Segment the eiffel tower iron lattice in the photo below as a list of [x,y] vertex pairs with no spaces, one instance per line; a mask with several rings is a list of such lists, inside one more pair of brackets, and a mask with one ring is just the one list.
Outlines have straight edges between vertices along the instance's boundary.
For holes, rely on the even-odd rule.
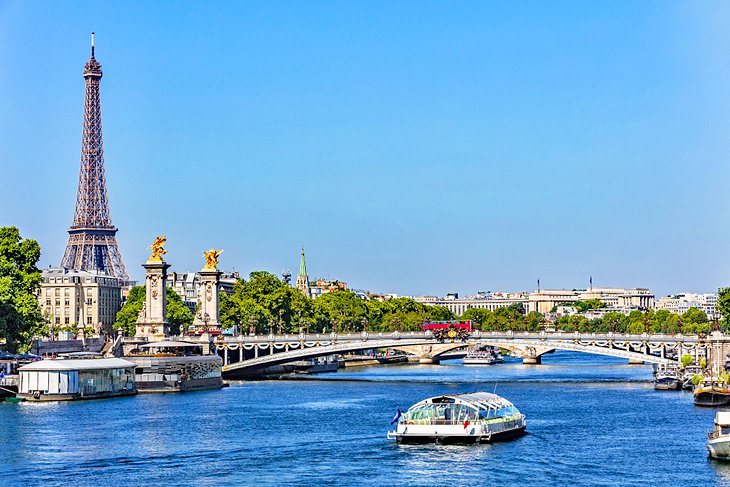
[[60,267],[77,270],[98,271],[120,279],[125,284],[129,283],[129,277],[120,253],[116,237],[117,228],[112,224],[107,191],[104,164],[100,93],[100,81],[102,77],[101,64],[94,58],[94,35],[92,32],[91,56],[85,67],[83,74],[86,87],[84,109],[83,132],[77,197],[73,223],[68,231],[69,235],[68,243]]

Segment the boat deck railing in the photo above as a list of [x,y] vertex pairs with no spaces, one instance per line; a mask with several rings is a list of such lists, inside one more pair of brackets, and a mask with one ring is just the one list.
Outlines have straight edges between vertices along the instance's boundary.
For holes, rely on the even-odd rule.
[[[470,417],[468,425],[475,426],[489,425],[491,430],[493,425],[502,425],[508,423],[512,423],[516,424],[524,421],[524,416],[520,414],[520,415],[507,416],[503,417],[486,419],[472,420]],[[462,418],[460,419],[420,419],[412,420],[410,419],[402,421],[406,424],[413,425],[463,425],[466,419]],[[515,427],[514,425],[509,428],[503,428],[506,429],[510,429]]]

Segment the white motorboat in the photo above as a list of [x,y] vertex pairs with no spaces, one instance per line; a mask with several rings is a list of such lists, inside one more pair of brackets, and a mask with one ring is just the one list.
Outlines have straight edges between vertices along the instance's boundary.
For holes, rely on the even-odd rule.
[[437,396],[429,398],[415,404],[404,413],[398,412],[392,423],[397,423],[396,431],[388,431],[388,438],[403,443],[487,443],[508,440],[524,434],[526,427],[525,416],[509,401],[495,394],[483,392]]
[[464,365],[491,365],[504,362],[504,360],[495,347],[479,347],[477,348],[469,349],[463,360]]
[[711,458],[723,460],[730,460],[730,411],[722,411],[715,414],[714,426],[714,430],[708,434],[708,440],[707,447]]

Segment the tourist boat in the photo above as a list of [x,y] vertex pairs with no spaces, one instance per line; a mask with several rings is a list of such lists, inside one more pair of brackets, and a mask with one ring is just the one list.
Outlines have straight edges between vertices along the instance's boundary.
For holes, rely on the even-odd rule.
[[715,413],[714,430],[708,434],[708,439],[707,448],[711,458],[725,460],[730,460],[730,412],[725,411]]
[[676,367],[662,367],[657,370],[654,375],[654,390],[679,390],[682,386],[682,382],[679,371]]
[[727,385],[716,378],[705,378],[702,382],[695,387],[694,394],[694,404],[698,406],[705,406],[709,407],[720,406],[724,406],[730,404],[730,389],[728,389]]
[[490,365],[504,362],[503,358],[496,347],[477,347],[469,350],[463,360],[464,365]]
[[399,443],[487,443],[508,440],[524,434],[526,427],[525,416],[509,401],[495,394],[483,392],[436,396],[417,403],[403,413],[398,410],[392,424],[397,423],[396,431],[388,431],[388,438]]

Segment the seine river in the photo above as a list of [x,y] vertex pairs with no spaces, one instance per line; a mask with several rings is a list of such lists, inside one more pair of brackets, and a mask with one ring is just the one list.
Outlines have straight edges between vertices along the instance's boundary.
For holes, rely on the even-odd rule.
[[[356,485],[360,486],[541,485],[730,485],[730,466],[708,460],[705,446],[706,434],[712,425],[714,410],[694,407],[689,393],[653,391],[650,366],[630,366],[623,360],[565,352],[546,355],[542,366],[523,366],[518,362],[486,367],[463,367],[457,360],[438,366],[408,365],[364,368],[322,375],[318,379],[241,382],[223,390],[177,395],[150,395],[119,399],[68,403],[0,405],[0,485],[238,485]],[[390,421],[397,407],[403,408],[434,394],[497,390],[527,415],[529,434],[512,442],[474,446],[399,446],[385,440]]]

